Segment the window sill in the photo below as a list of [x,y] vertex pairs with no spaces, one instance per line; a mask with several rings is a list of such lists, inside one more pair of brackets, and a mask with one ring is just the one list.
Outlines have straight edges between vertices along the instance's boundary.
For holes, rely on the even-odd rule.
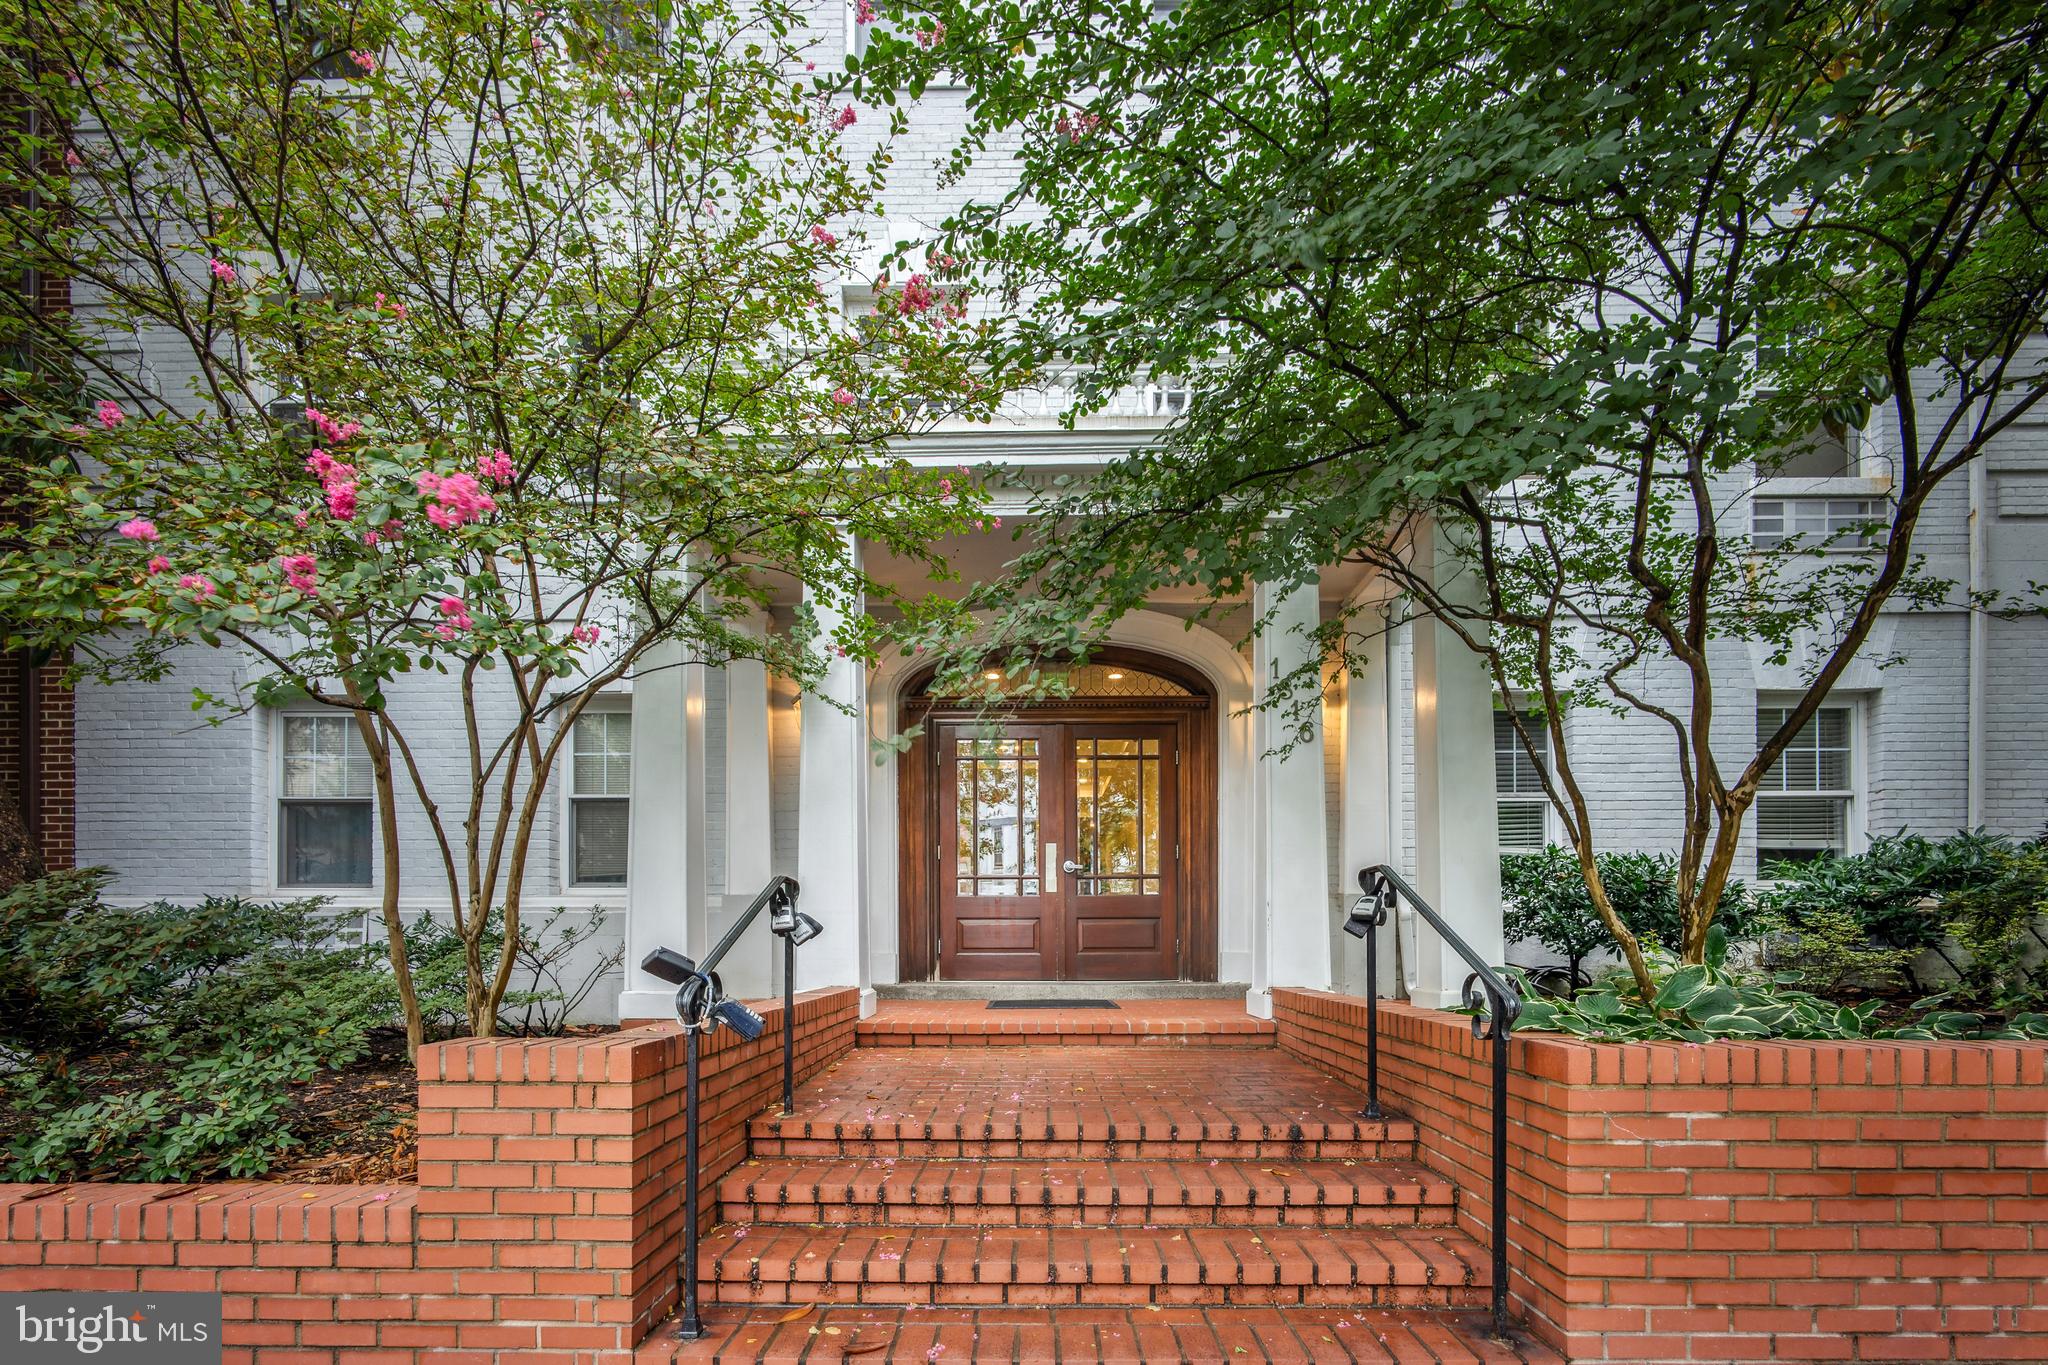
[[1757,480],[1751,487],[1751,496],[1759,498],[1868,497],[1885,497],[1891,492],[1894,480],[1887,476],[1808,477],[1780,476]]

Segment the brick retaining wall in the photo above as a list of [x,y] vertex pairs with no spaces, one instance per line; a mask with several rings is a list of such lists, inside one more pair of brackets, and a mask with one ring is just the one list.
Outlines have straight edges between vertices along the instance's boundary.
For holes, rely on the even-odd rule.
[[[2048,1045],[2036,1043],[1792,1042],[1597,1045],[1550,1034],[1523,1034],[1512,1041],[1510,1107],[1511,1284],[1532,1329],[1576,1361],[2048,1361]],[[1382,1101],[1418,1122],[1422,1159],[1457,1182],[1461,1224],[1483,1238],[1489,1201],[1490,1044],[1473,1039],[1467,1017],[1383,1002],[1380,1017]],[[1275,990],[1280,1045],[1331,1073],[1364,1085],[1364,1001],[1320,992]]]
[[[462,1040],[423,1048],[420,1060],[420,1160],[417,1186],[265,1183],[0,1185],[0,1290],[220,1290],[224,1292],[228,1362],[408,1365],[456,1351],[463,1360],[598,1365],[621,1361],[675,1305],[681,1221],[682,1038],[672,1024],[586,1038]],[[752,1045],[722,1031],[703,1050],[705,1222],[715,1209],[716,1178],[744,1154],[746,1120],[779,1098],[781,1003],[760,1008],[769,1029]],[[852,1045],[858,994],[842,988],[797,997],[798,1078],[815,1073]]]

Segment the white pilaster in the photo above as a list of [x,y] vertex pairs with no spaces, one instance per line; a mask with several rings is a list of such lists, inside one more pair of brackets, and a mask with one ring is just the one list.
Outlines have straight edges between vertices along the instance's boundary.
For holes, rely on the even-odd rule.
[[[1416,854],[1416,889],[1490,966],[1504,960],[1495,780],[1492,747],[1493,684],[1483,660],[1438,619],[1426,615],[1413,624]],[[1458,1005],[1469,968],[1427,924],[1416,923],[1413,975],[1415,1003],[1435,1007]],[[1424,531],[1417,565],[1446,596],[1475,595],[1479,587],[1433,526]]]
[[[772,863],[772,815],[770,789],[769,705],[767,669],[760,659],[735,659],[726,664],[725,799],[725,879],[724,912],[715,928],[719,933],[750,904],[775,872]],[[728,992],[745,997],[766,996],[779,989],[775,974],[780,952],[763,916],[732,951],[720,973]],[[758,639],[765,636],[766,622],[755,620],[745,628]]]
[[[1353,654],[1357,672],[1347,680],[1343,739],[1341,852],[1339,879],[1347,906],[1355,897],[1358,871],[1371,865],[1398,863],[1392,792],[1392,727],[1390,650],[1384,617],[1376,606],[1364,606],[1357,628],[1366,634]],[[1366,943],[1343,934],[1341,974],[1346,990],[1362,995],[1366,978]],[[1396,978],[1392,920],[1379,931],[1379,991],[1391,996]]]
[[1256,791],[1260,847],[1260,919],[1248,1005],[1254,1014],[1269,1012],[1273,985],[1328,989],[1331,984],[1331,881],[1325,807],[1325,771],[1319,695],[1307,714],[1308,730],[1304,734],[1283,709],[1270,711],[1262,707],[1280,681],[1319,657],[1313,634],[1319,622],[1316,584],[1312,582],[1285,591],[1261,583],[1254,592],[1253,610],[1265,624],[1254,644],[1257,763]]
[[[805,990],[828,986],[858,986],[863,1017],[874,1010],[867,949],[868,917],[867,821],[870,769],[868,749],[865,665],[832,652],[817,695],[805,695],[801,709],[797,870],[803,911],[820,921],[825,931],[797,951],[797,988]],[[806,597],[822,631],[819,647],[831,651],[831,632],[848,616],[863,610],[861,601],[832,601],[806,587]],[[859,546],[849,538],[845,551],[858,564]]]
[[664,945],[696,958],[710,947],[706,893],[704,726],[704,673],[701,664],[685,664],[682,644],[671,642],[650,649],[634,675],[629,846],[625,930],[626,958],[619,1012],[621,1019],[670,1018],[673,1012],[674,987],[640,972],[638,964],[650,949]]

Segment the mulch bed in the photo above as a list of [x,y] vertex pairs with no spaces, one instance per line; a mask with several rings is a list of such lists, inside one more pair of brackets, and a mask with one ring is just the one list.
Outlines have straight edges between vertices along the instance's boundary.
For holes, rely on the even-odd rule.
[[297,1104],[289,1126],[300,1140],[262,1180],[328,1183],[388,1183],[414,1180],[417,1164],[417,1084],[415,1068],[406,1055],[402,1032],[375,1034],[370,1055],[343,1069],[323,1072],[305,1084],[294,1087]]
[[[293,1087],[294,1104],[285,1123],[298,1141],[281,1155],[276,1165],[257,1179],[284,1182],[327,1183],[388,1183],[413,1181],[417,1166],[417,1080],[415,1066],[407,1059],[402,1031],[383,1029],[372,1035],[369,1053],[355,1063]],[[148,1065],[126,1051],[96,1055],[73,1070],[91,1093],[122,1093],[148,1088],[155,1080]],[[4,1107],[0,1107],[0,1152],[15,1135]],[[614,1031],[615,1026],[592,1025],[569,1028],[568,1036],[586,1036]]]

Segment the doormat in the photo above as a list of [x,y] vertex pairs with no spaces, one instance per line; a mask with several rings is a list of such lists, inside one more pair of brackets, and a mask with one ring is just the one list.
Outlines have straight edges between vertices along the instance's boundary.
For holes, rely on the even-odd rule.
[[987,1001],[987,1009],[1120,1009],[1120,1005],[1115,1001],[1104,999],[1006,999]]

